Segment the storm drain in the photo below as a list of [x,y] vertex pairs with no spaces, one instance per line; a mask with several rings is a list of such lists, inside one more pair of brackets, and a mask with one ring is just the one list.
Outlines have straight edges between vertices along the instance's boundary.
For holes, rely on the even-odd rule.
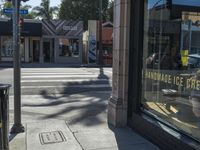
[[51,132],[44,132],[39,134],[39,138],[42,145],[49,144],[60,143],[66,141],[66,139],[64,135],[61,131],[53,131]]

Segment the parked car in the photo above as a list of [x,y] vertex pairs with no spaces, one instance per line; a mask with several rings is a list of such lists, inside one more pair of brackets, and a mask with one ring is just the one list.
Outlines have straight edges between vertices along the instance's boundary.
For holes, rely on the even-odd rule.
[[189,55],[188,56],[188,67],[191,68],[200,68],[200,55],[198,54],[191,54]]

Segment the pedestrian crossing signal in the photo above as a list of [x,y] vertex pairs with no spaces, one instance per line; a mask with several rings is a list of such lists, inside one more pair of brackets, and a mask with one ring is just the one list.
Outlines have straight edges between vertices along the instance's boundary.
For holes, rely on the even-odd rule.
[[21,18],[19,20],[19,25],[20,33],[24,32],[23,31],[24,24],[24,20],[25,19]]
[[24,23],[24,19],[22,18],[20,18],[19,21],[19,26],[22,27],[23,27]]

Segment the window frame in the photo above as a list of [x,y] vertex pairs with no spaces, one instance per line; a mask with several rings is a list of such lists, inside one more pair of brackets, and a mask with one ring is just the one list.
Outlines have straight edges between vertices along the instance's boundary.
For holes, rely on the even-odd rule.
[[[164,143],[170,143],[174,139],[174,146],[172,143],[169,147],[173,149],[175,145],[181,149],[183,147],[196,147],[200,146],[199,142],[187,134],[179,130],[174,126],[170,124],[166,121],[159,118],[143,109],[141,101],[143,96],[142,88],[143,68],[143,50],[144,30],[143,32],[144,24],[144,6],[145,0],[134,0],[130,1],[131,5],[130,14],[130,35],[129,40],[131,41],[129,45],[129,74],[128,97],[128,125],[136,131],[145,137],[152,142],[157,144],[161,148],[166,148]],[[173,133],[169,132],[160,126],[161,124],[167,129],[171,130]],[[178,139],[173,135],[177,135],[183,137],[180,139]],[[159,140],[156,139],[157,136],[161,136]],[[150,132],[155,129],[155,133]],[[139,124],[143,124],[142,128]],[[158,141],[162,140],[162,142]]]

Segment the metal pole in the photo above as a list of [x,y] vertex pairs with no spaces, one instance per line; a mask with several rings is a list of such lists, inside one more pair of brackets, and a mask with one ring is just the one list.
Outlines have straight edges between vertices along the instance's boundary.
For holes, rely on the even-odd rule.
[[102,65],[103,63],[103,58],[102,43],[102,0],[99,0],[99,7],[100,5],[99,10],[99,64]]
[[188,49],[189,53],[191,50],[191,46],[192,40],[191,42],[192,38],[192,21],[190,20],[188,25],[189,35],[189,42]]
[[24,128],[22,124],[21,123],[21,73],[20,66],[21,62],[20,51],[20,40],[19,23],[19,11],[20,1],[22,0],[12,0],[13,6],[13,43],[14,59],[13,63],[14,69],[14,124],[11,130],[11,133],[19,133],[24,132]]

